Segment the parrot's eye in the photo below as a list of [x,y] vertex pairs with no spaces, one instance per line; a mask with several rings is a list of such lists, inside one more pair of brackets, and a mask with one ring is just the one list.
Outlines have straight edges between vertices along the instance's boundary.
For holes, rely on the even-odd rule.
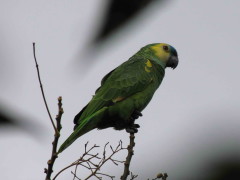
[[163,48],[167,53],[169,51],[169,47],[167,46],[163,46]]

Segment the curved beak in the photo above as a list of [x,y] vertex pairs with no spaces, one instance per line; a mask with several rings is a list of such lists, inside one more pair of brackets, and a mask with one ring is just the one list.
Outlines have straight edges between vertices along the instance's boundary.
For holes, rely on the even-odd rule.
[[179,61],[177,56],[173,55],[172,57],[171,55],[166,65],[166,67],[172,67],[170,68],[175,69],[177,66]]

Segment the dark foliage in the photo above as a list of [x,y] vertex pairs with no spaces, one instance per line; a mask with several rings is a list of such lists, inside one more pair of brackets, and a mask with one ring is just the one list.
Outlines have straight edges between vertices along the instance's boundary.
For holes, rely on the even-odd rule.
[[[154,2],[153,0],[130,0],[132,1],[126,0],[122,0],[118,1],[114,0],[111,0],[108,7],[105,17],[103,20],[102,26],[95,40],[96,42],[100,42],[111,34],[116,30],[120,28],[132,19],[140,12],[144,9],[150,4]],[[164,2],[164,0],[159,0],[160,2]]]

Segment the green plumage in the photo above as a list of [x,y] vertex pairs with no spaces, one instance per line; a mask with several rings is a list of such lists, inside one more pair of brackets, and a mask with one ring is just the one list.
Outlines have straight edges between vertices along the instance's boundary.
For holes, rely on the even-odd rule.
[[[134,121],[132,123],[131,117],[135,110],[136,111],[141,112],[147,105],[150,101],[154,93],[161,83],[165,73],[165,69],[168,59],[177,51],[172,47],[165,44],[151,44],[143,48],[126,62],[119,66],[104,77],[101,82],[101,86],[96,91],[92,99],[76,116],[74,120],[75,125],[74,132],[69,137],[61,146],[58,152],[59,154],[61,152],[74,142],[77,138],[90,131],[96,128],[101,129],[113,127],[117,130],[121,130],[129,127],[133,125]],[[155,55],[160,52],[160,54],[165,52],[155,50],[160,45],[169,47],[170,51],[168,57],[161,59]]]

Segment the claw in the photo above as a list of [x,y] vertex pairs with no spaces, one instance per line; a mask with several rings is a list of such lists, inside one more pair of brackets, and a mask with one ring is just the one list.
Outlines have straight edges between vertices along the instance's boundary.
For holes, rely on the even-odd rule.
[[138,124],[133,124],[132,127],[135,128],[140,128],[140,125]]
[[137,133],[139,131],[137,129],[133,128],[126,128],[126,132],[131,133]]
[[142,113],[136,110],[135,111],[134,113],[138,115],[138,116],[142,116]]
[[135,114],[132,114],[132,117],[134,120],[139,118],[139,116]]
[[140,118],[138,117],[142,116],[142,113],[136,110],[132,113],[132,116],[131,116],[134,120]]
[[132,124],[130,127],[126,128],[126,132],[131,133],[137,133],[138,131],[137,127],[138,128],[140,128],[140,125],[136,124]]

